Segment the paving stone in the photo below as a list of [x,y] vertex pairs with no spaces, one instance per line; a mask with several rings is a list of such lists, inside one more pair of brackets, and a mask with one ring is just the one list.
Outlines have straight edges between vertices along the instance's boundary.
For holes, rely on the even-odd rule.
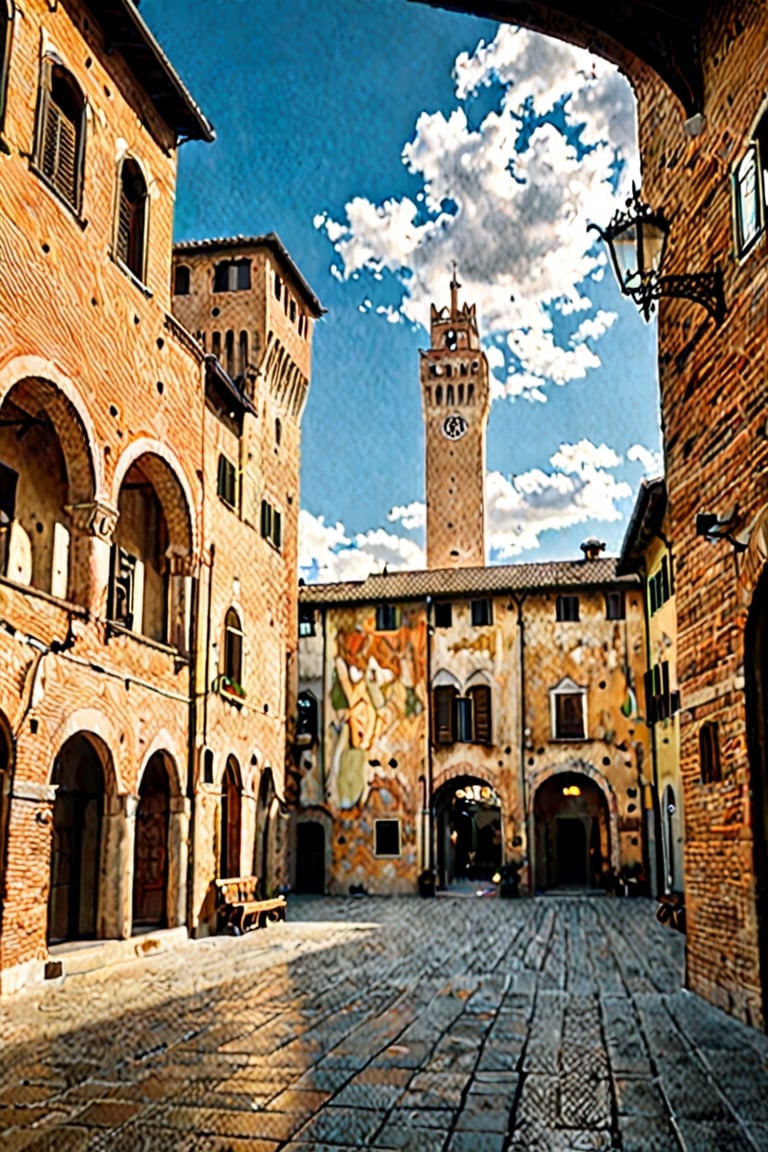
[[381,1128],[386,1113],[367,1110],[346,1108],[329,1106],[314,1117],[296,1133],[296,1139],[300,1141],[326,1142],[357,1147],[370,1143],[372,1136]]
[[636,1116],[659,1117],[666,1116],[668,1111],[664,1100],[656,1083],[648,1078],[617,1078],[615,1082],[615,1089],[619,1113]]

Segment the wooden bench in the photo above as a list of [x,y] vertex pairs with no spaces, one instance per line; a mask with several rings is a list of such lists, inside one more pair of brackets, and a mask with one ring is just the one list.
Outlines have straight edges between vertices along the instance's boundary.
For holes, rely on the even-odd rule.
[[284,895],[265,899],[258,897],[259,878],[254,876],[242,876],[237,878],[217,879],[215,885],[217,892],[217,903],[216,908],[221,928],[230,927],[235,935],[265,926],[267,922],[285,920],[286,914],[286,901]]

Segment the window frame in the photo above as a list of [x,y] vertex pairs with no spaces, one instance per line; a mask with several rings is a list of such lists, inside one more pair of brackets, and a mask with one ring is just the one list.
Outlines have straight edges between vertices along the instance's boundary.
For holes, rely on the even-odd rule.
[[[39,81],[35,139],[32,166],[34,170],[63,205],[82,223],[82,213],[87,116],[87,100],[73,73],[55,56],[48,54],[42,57]],[[72,176],[73,180],[72,197],[57,181],[60,165],[56,163],[50,173],[46,167],[46,140],[54,108],[59,117],[72,124],[75,135]],[[76,118],[70,121],[64,108],[54,100],[53,92],[54,82],[60,82],[68,87],[78,107]],[[57,139],[56,156],[60,155]]]
[[222,676],[240,687],[243,686],[244,652],[244,645],[245,635],[240,615],[235,607],[230,606],[225,614],[224,625],[224,640],[222,658]]
[[279,552],[282,552],[282,513],[265,498],[262,498],[260,516],[260,532],[263,539]]
[[491,597],[484,597],[482,598],[474,599],[470,601],[470,616],[472,627],[485,627],[493,625],[493,609]]
[[706,785],[721,783],[723,778],[719,730],[719,723],[716,719],[703,722],[699,730],[699,754],[700,780],[701,784]]
[[[250,257],[243,257],[237,258],[229,257],[215,263],[213,267],[213,273],[212,294],[218,294],[228,292],[249,291],[252,287],[251,265],[252,261]],[[248,273],[243,278],[248,283],[241,283],[240,273],[244,270]],[[226,284],[222,284],[224,270],[226,273]]]
[[556,622],[561,623],[575,623],[580,622],[580,606],[578,594],[558,594],[556,598]]
[[[470,685],[466,690],[466,697],[471,700],[472,722],[472,743],[490,747],[493,743],[493,696],[491,687],[486,683],[478,681]],[[484,703],[481,707],[480,703],[481,699]]]
[[376,606],[376,631],[389,632],[397,631],[399,629],[401,620],[401,611],[399,606],[390,602],[384,602]]
[[[185,264],[177,264],[174,268],[174,289],[173,294],[179,296],[187,296],[191,294],[191,269],[189,265]],[[179,278],[180,274],[186,274],[181,279],[185,279],[186,287],[183,291],[179,287]]]
[[434,605],[434,626],[437,628],[452,628],[452,602],[448,601],[436,601]]
[[453,745],[456,741],[456,701],[459,695],[458,690],[454,685],[446,684],[440,684],[432,687],[431,693],[432,703],[432,743],[436,746],[444,746]]
[[609,590],[606,594],[606,620],[619,621],[626,619],[626,598],[624,590]]
[[[13,0],[0,0],[0,21],[3,25],[3,29],[0,33],[0,141],[4,128],[10,67],[11,46],[15,19],[15,8]],[[2,150],[6,150],[6,146],[2,144]]]
[[[118,265],[139,283],[144,289],[146,280],[149,247],[148,243],[149,225],[149,200],[148,183],[142,167],[138,160],[131,154],[126,154],[117,166],[117,181],[114,218],[113,255]],[[136,170],[143,185],[143,193],[139,212],[131,211],[131,221],[129,225],[128,250],[124,253],[121,249],[121,228],[124,194],[124,187],[123,183],[126,164],[131,164]],[[140,214],[140,238],[131,235],[134,216]],[[134,244],[139,250],[138,268],[133,266],[131,257],[137,254],[130,251]],[[130,203],[132,210],[134,202],[127,201],[127,196],[125,201]]]
[[[557,685],[549,690],[550,698],[551,740],[559,742],[579,742],[588,740],[588,725],[587,688],[566,678]],[[580,699],[581,727],[581,732],[578,736],[574,733],[561,733],[559,723],[560,718],[558,711],[560,706],[558,702],[565,698]]]
[[[399,817],[374,818],[373,852],[374,858],[397,859],[402,856],[402,823]],[[378,828],[383,825],[395,825],[397,829],[397,852],[387,852],[379,851],[378,844]]]
[[[217,464],[217,496],[228,509],[236,512],[238,508],[238,493],[237,470],[236,466],[225,453],[219,452]],[[228,497],[231,489],[231,499]]]

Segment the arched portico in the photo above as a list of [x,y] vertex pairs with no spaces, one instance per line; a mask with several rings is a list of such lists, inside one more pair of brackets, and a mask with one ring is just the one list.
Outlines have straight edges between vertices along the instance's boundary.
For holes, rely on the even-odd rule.
[[488,881],[497,874],[503,862],[503,815],[501,798],[491,784],[466,766],[442,774],[433,791],[433,809],[435,813],[438,881],[443,888],[461,880]]
[[531,857],[532,890],[562,886],[596,887],[606,882],[611,874],[618,874],[620,865],[619,847],[618,808],[615,794],[603,775],[591,765],[581,760],[545,768],[530,779],[528,795],[529,841]]

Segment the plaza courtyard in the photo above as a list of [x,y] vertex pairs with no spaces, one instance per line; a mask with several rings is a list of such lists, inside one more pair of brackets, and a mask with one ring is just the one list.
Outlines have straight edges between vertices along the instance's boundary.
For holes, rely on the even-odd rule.
[[768,1039],[683,990],[684,937],[656,923],[653,904],[645,900],[565,896],[506,901],[473,898],[289,898],[288,921],[241,937],[214,937],[45,984],[0,1005],[0,1147],[6,1152],[76,1152],[91,1149],[263,1152],[364,1148],[444,1152],[689,1149],[693,1152],[768,1149]]

